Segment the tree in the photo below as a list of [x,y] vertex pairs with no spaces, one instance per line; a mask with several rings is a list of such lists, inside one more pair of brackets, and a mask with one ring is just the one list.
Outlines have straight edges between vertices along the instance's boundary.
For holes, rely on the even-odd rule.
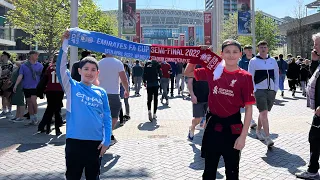
[[[15,27],[21,29],[30,35],[30,37],[22,39],[25,44],[35,46],[36,44],[51,56],[58,50],[60,43],[60,38],[63,32],[66,28],[70,27],[70,1],[68,0],[28,0],[16,0],[12,2],[15,7],[15,9],[9,11],[7,17],[8,21]],[[92,0],[81,0],[81,5],[79,8],[79,27],[85,29],[98,31],[110,34],[114,34],[116,32],[116,28],[114,28],[114,19],[105,14],[96,6]]]
[[309,49],[305,48],[311,43],[307,41],[311,41],[310,35],[310,31],[311,27],[309,25],[305,25],[305,20],[306,14],[303,0],[296,0],[296,5],[293,11],[294,17],[294,18],[290,23],[290,32],[287,34],[292,37],[292,44],[291,49],[290,49],[293,54],[299,55],[307,57],[308,55]]
[[[277,36],[279,35],[279,31],[278,27],[272,19],[272,18],[264,16],[261,12],[258,11],[255,16],[255,26],[256,44],[260,41],[265,39],[268,43],[269,50],[271,51],[276,49],[276,45],[278,41]],[[252,36],[239,36],[237,33],[237,23],[238,15],[235,11],[235,13],[229,15],[229,18],[224,21],[223,27],[223,31],[221,37],[222,41],[229,38],[235,39],[239,41],[242,45],[252,44]]]

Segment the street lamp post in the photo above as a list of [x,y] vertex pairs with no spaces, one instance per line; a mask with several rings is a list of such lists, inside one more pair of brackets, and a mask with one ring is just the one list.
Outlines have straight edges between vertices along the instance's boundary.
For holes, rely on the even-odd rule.
[[[71,26],[72,28],[77,27],[78,27],[78,0],[71,0]],[[70,52],[70,67],[69,65],[70,69],[71,69],[74,63],[78,61],[78,47],[72,46],[71,45]]]
[[255,0],[252,0],[252,21],[251,23],[252,27],[251,32],[252,30],[252,49],[254,54],[256,54],[256,43],[255,28]]

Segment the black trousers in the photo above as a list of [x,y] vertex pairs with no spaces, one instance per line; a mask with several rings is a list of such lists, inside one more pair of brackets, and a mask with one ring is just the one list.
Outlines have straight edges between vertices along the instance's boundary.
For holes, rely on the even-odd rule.
[[237,113],[226,118],[221,118],[208,112],[207,118],[208,117],[207,121],[208,123],[203,137],[202,148],[202,155],[205,159],[205,167],[203,175],[203,180],[211,180],[216,179],[216,175],[219,161],[221,156],[223,157],[225,164],[225,171],[227,180],[239,180],[239,168],[240,156],[241,152],[233,148],[236,140],[240,135],[242,131],[242,127],[241,116],[240,112]]
[[46,91],[47,103],[47,107],[44,114],[42,119],[39,125],[38,126],[38,130],[43,130],[46,125],[47,132],[48,130],[49,132],[51,125],[51,123],[53,115],[55,115],[55,130],[59,132],[59,128],[62,124],[61,109],[63,105],[62,102],[64,96],[64,92],[62,91],[48,91],[47,93]]
[[100,173],[101,159],[99,156],[100,154],[100,150],[98,150],[98,146],[100,145],[101,141],[81,140],[68,138],[67,140],[66,138],[65,156],[66,160],[66,179],[69,180],[80,180],[82,175],[83,169],[85,169],[85,174],[86,180],[99,180]]
[[296,90],[297,80],[288,80],[288,82],[290,90]]
[[309,132],[310,153],[310,160],[309,165],[308,172],[313,173],[317,173],[319,169],[319,164],[320,146],[320,128],[314,127],[315,126],[319,126],[320,124],[320,117],[314,115],[313,120],[312,126]]
[[159,86],[154,86],[152,87],[147,87],[147,103],[148,111],[151,111],[151,105],[153,99],[154,102],[154,109],[153,113],[156,114],[157,109],[158,105],[158,92]]

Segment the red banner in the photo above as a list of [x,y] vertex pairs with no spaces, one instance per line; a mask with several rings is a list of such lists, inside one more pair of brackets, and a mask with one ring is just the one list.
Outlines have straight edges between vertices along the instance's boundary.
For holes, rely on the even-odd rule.
[[180,34],[179,36],[180,46],[185,46],[185,34]]
[[136,15],[136,34],[133,39],[133,43],[134,42],[140,43],[141,41],[141,29],[140,16],[140,12],[137,12]]
[[193,26],[189,27],[188,28],[188,42],[189,46],[194,46],[195,44],[195,27]]
[[212,16],[211,12],[204,12],[204,40],[205,45],[211,45],[212,43]]
[[174,39],[174,46],[178,46],[179,44],[179,40],[178,39]]
[[155,60],[159,62],[167,61],[168,62],[184,62],[188,63],[189,62],[195,64],[200,64],[210,70],[213,71],[216,67],[222,60],[219,56],[209,50],[210,49],[203,50],[199,47],[191,46],[183,46],[185,47],[177,46],[165,46],[157,45],[153,44],[151,47],[150,58],[151,60]]

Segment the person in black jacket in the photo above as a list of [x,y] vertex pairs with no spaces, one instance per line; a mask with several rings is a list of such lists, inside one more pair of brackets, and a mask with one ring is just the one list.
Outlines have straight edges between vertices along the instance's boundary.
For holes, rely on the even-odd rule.
[[79,82],[81,81],[81,77],[78,71],[80,61],[84,58],[91,55],[91,52],[87,50],[84,50],[81,54],[81,60],[73,64],[71,73],[71,77],[75,80]]
[[[144,68],[144,72],[143,77],[144,86],[147,87],[147,94],[148,98],[147,102],[148,110],[148,115],[150,122],[154,121],[152,120],[157,118],[156,113],[158,105],[158,94],[159,84],[159,80],[162,76],[161,67],[157,61],[152,60],[151,62],[147,62]],[[154,101],[154,108],[153,115],[152,117],[151,110],[151,105],[153,99]]]
[[307,83],[309,78],[310,72],[309,60],[304,60],[302,64],[300,66],[300,82],[302,90],[302,94],[305,98],[306,96],[306,83]]
[[290,87],[290,91],[292,91],[292,96],[295,97],[296,87],[299,76],[299,74],[300,68],[298,64],[297,65],[294,57],[291,62],[289,62],[288,66],[287,75],[289,86]]

